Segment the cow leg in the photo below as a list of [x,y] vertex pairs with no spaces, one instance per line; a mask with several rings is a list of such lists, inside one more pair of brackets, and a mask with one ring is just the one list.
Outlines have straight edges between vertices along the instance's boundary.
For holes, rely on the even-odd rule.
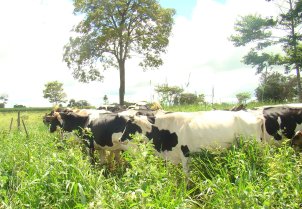
[[189,160],[190,161],[188,157],[181,156],[183,157],[181,159],[182,163],[182,167],[184,172],[187,177],[189,176],[189,162],[190,164]]
[[106,163],[106,151],[104,149],[100,149],[98,150],[100,159],[100,164],[102,165]]
[[90,162],[92,165],[95,165],[95,163],[94,150],[91,148],[89,148],[89,152]]
[[114,152],[113,150],[115,157],[116,158],[114,158],[117,163],[120,164],[121,162],[121,155],[120,154],[121,150],[115,150]]

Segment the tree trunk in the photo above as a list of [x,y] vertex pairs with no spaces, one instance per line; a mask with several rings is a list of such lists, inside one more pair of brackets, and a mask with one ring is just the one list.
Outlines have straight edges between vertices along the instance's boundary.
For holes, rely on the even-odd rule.
[[120,79],[119,97],[119,103],[120,105],[124,105],[125,88],[125,61],[119,61],[119,65]]
[[[301,88],[300,73],[300,69],[297,62],[297,55],[298,53],[297,48],[298,42],[297,44],[297,39],[295,29],[295,24],[294,19],[295,18],[291,17],[291,34],[293,38],[292,43],[293,41],[293,45],[294,51],[293,57],[295,61],[295,65],[297,78],[297,86],[298,102],[302,102]],[[292,0],[289,1],[290,8],[291,14],[293,11],[293,4]]]
[[297,65],[296,68],[297,82],[297,87],[298,101],[299,102],[301,103],[302,101],[301,87],[300,74],[300,69]]

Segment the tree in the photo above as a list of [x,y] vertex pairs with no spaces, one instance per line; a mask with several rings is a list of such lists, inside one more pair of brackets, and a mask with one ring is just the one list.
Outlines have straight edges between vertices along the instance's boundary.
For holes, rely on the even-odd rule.
[[271,73],[262,73],[261,76],[260,81],[260,85],[255,89],[255,93],[258,101],[267,102],[273,101],[276,102],[292,101],[297,91],[295,83],[296,83],[296,78],[292,76],[285,76],[277,72],[273,72]]
[[66,93],[64,93],[63,88],[63,84],[57,81],[53,81],[45,84],[45,88],[43,91],[43,96],[44,98],[49,100],[50,103],[55,103],[53,104],[57,105],[62,102],[62,103],[66,102],[65,97],[66,99]]
[[183,93],[179,95],[181,96],[180,97],[179,102],[181,105],[186,104],[196,104],[197,102],[197,95],[196,95],[192,93]]
[[16,104],[12,107],[15,108],[26,108],[26,106],[17,104]]
[[251,93],[247,92],[242,92],[237,94],[236,95],[237,100],[238,98],[238,103],[242,104],[246,104],[247,100],[251,98]]
[[205,102],[205,98],[204,94],[196,95],[198,94],[188,93],[181,93],[179,99],[179,104],[183,105],[184,104],[196,104],[203,103]]
[[74,15],[80,15],[84,18],[78,25],[74,27],[74,31],[78,36],[70,38],[69,43],[65,45],[63,58],[67,65],[73,72],[73,77],[82,82],[86,82],[103,79],[98,64],[103,63],[103,69],[107,69],[111,67],[119,69],[120,76],[119,101],[122,106],[124,104],[125,86],[126,60],[130,59],[133,55],[137,55],[138,58],[142,58],[139,65],[144,69],[153,68],[157,68],[164,63],[159,55],[166,52],[166,47],[169,43],[169,39],[173,23],[173,16],[175,12],[173,9],[163,9],[156,0],[92,0],[88,1],[74,0]]
[[[300,27],[302,22],[301,14],[302,14],[302,0],[265,0],[276,4],[274,5],[280,8],[280,12],[277,17],[268,17],[264,18],[259,15],[248,15],[240,18],[235,24],[234,30],[238,33],[231,36],[230,39],[236,47],[243,46],[250,44],[251,48],[248,54],[243,57],[243,62],[246,64],[257,68],[257,73],[261,73],[264,69],[271,68],[274,66],[279,65],[283,66],[286,72],[293,70],[295,70],[296,76],[298,98],[300,102],[302,102],[300,73],[302,54],[302,48],[301,44],[302,36],[300,31]],[[280,46],[280,53],[275,49]],[[272,50],[271,46],[275,46],[274,50]]]
[[168,86],[168,84],[162,84],[164,85],[159,85],[155,87],[155,91],[159,94],[160,100],[160,101],[166,105],[180,104],[179,103],[180,94],[184,91],[183,90],[181,87],[175,86]]
[[2,94],[0,97],[1,102],[0,103],[0,108],[4,108],[6,103],[7,103],[8,99],[8,95],[6,94]]
[[76,107],[80,108],[87,107],[91,106],[88,101],[84,100],[80,100],[76,101],[75,99],[70,99],[68,104],[67,107]]
[[76,103],[75,99],[70,99],[68,105],[67,103],[67,107],[76,107]]
[[109,100],[107,96],[108,95],[104,95],[103,100],[105,105],[106,103],[106,105],[109,104]]

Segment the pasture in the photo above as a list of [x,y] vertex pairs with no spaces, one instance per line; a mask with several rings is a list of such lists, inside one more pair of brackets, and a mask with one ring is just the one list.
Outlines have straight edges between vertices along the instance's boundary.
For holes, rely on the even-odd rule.
[[[238,141],[238,145],[222,152],[218,151],[210,152],[204,150],[192,156],[191,171],[187,181],[181,166],[175,166],[153,155],[153,148],[151,144],[143,144],[137,143],[137,148],[123,153],[123,164],[112,167],[97,165],[91,166],[87,157],[77,144],[73,143],[75,139],[71,136],[63,140],[58,133],[50,134],[47,128],[42,122],[42,117],[47,111],[39,111],[37,112],[22,112],[21,116],[29,133],[28,139],[22,126],[20,131],[16,126],[17,112],[0,112],[0,208],[300,208],[302,204],[302,159],[300,153],[295,152],[286,142],[279,147],[258,144],[253,140],[246,142]],[[13,116],[14,120],[12,129],[9,134],[10,121]],[[140,141],[140,136],[135,134],[134,141]],[[191,106],[189,111],[200,110]],[[184,107],[177,110],[184,111]]]

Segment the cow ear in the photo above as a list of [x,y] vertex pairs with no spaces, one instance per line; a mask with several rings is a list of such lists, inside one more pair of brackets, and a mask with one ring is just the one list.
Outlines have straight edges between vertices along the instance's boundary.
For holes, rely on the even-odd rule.
[[150,123],[154,124],[155,122],[155,116],[148,116],[147,118]]

